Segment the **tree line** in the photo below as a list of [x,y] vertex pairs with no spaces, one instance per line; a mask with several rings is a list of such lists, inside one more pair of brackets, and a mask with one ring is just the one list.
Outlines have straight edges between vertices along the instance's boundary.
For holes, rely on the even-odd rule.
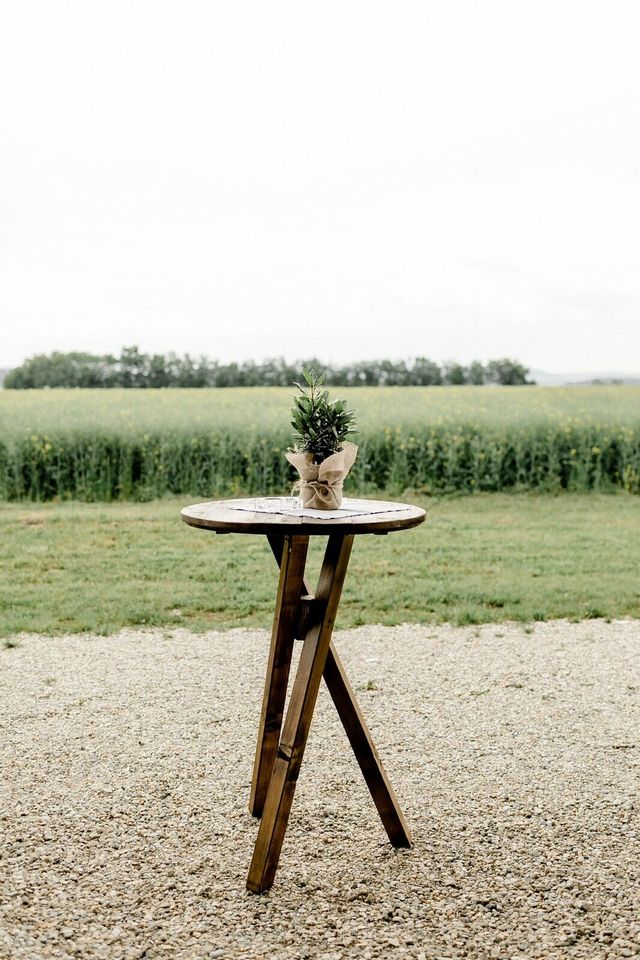
[[325,372],[325,384],[332,386],[383,386],[484,385],[493,384],[506,386],[527,384],[529,370],[517,361],[507,358],[485,362],[474,361],[468,365],[452,362],[440,364],[421,356],[408,360],[371,360],[342,365],[325,364],[314,358],[291,363],[279,357],[259,362],[224,363],[201,356],[141,353],[136,346],[123,348],[119,356],[72,352],[33,356],[6,374],[3,387],[11,389],[56,388],[138,388],[270,386],[291,386],[294,381],[300,379],[303,366]]

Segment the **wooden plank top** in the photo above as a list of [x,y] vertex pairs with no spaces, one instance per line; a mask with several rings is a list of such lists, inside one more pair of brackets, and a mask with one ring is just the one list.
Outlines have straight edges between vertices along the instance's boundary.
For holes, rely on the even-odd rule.
[[[394,509],[387,512],[337,518],[322,519],[236,509],[232,505],[242,501],[232,500],[220,500],[201,503],[185,507],[181,512],[182,521],[192,526],[221,533],[270,534],[286,532],[309,535],[326,535],[330,533],[359,534],[383,534],[417,526],[425,521],[426,513],[424,509],[404,503],[393,503]],[[372,499],[371,504],[378,503]]]

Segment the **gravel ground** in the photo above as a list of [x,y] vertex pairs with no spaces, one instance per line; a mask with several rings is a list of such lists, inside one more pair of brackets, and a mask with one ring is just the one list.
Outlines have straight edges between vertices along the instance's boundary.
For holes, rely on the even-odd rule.
[[258,823],[246,811],[268,638],[266,632],[241,630],[195,637],[182,632],[124,632],[114,637],[20,638],[17,648],[0,650],[0,956],[4,958],[174,958],[178,960],[284,958],[614,958],[640,955],[640,839],[638,830],[640,621],[469,627],[364,627],[335,637],[415,836],[414,850],[395,852],[389,846],[325,689],[321,692],[275,884],[269,895],[252,896],[243,888]]

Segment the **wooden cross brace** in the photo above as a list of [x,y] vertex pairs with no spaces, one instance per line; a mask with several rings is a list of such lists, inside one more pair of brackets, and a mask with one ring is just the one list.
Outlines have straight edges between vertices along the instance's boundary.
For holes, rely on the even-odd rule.
[[[334,533],[329,536],[315,596],[310,590],[304,577],[309,541],[309,535],[268,534],[268,540],[280,568],[280,574],[249,805],[252,815],[262,817],[247,881],[247,889],[257,893],[268,890],[273,884],[320,683],[323,676],[390,841],[394,847],[411,847],[411,835],[331,638],[353,542],[354,535]],[[295,638],[302,640],[303,646],[284,724],[283,717],[293,646]]]

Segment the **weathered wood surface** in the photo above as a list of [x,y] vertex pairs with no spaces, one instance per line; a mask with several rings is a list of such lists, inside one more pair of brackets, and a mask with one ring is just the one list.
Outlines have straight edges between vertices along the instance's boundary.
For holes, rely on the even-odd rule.
[[[412,836],[376,748],[372,737],[334,644],[331,640],[323,675],[327,686],[389,839],[394,847],[406,848],[412,846]],[[285,537],[270,535],[268,539],[275,558],[282,571],[282,563],[287,561]],[[304,610],[310,593],[308,581],[303,578],[303,588],[306,594],[300,598]],[[304,623],[304,618],[300,618],[300,622]]]
[[303,592],[303,581],[309,538],[304,536],[284,536],[280,551],[281,555],[280,573],[269,657],[267,668],[249,806],[251,813],[255,816],[261,816],[279,742],[293,646],[298,622],[300,597]]
[[317,621],[312,620],[305,637],[280,742],[269,785],[257,839],[247,881],[247,888],[256,893],[271,888],[277,867],[313,713],[330,643],[333,627],[354,537],[332,534],[329,538],[315,596],[318,605],[313,607],[320,615]]
[[324,678],[385,830],[392,845],[397,848],[408,848],[412,846],[412,836],[396,797],[395,793],[378,754],[371,735],[334,645],[331,643],[324,669]]
[[184,508],[181,512],[182,521],[192,526],[224,533],[266,534],[290,531],[297,534],[316,535],[325,535],[329,533],[358,534],[381,534],[417,526],[425,520],[426,512],[421,508],[401,503],[395,504],[403,510],[338,519],[316,519],[232,509],[229,505],[235,501],[225,500],[195,504]]
[[[316,519],[231,509],[228,501],[214,501],[185,507],[181,515],[186,524],[220,533],[265,533],[281,567],[249,804],[252,814],[262,817],[247,881],[248,890],[259,893],[270,888],[276,872],[321,679],[323,676],[391,843],[397,847],[411,847],[411,835],[331,638],[354,538],[357,533],[381,534],[414,527],[425,521],[426,511],[412,505],[398,504],[403,510],[338,519]],[[304,577],[310,535],[329,536],[316,594],[312,593]],[[282,721],[294,639],[304,640],[282,733]]]

